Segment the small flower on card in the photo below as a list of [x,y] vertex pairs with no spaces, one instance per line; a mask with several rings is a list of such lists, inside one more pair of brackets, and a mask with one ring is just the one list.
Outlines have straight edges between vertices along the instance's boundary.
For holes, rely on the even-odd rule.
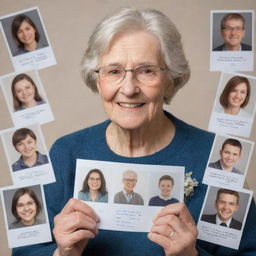
[[192,172],[188,172],[185,174],[184,189],[184,201],[188,200],[188,198],[192,196],[194,192],[194,188],[198,186],[198,181],[194,178],[190,177],[192,176]]

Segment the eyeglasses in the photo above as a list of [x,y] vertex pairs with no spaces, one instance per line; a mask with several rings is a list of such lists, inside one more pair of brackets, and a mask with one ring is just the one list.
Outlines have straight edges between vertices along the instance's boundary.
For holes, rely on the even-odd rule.
[[92,181],[101,181],[101,178],[99,178],[89,177],[89,180]]
[[137,180],[138,179],[134,179],[124,178],[124,181],[129,182],[136,182]]
[[229,26],[222,29],[227,32],[232,32],[232,31],[236,32],[240,32],[244,30],[244,28],[240,26],[234,27],[229,27]]
[[135,77],[139,82],[144,83],[148,83],[156,81],[159,77],[159,73],[168,69],[167,67],[162,67],[155,65],[149,65],[139,66],[134,69],[125,69],[121,66],[111,65],[113,66],[103,66],[93,72],[98,73],[99,77],[99,79],[107,83],[118,84],[123,81],[126,75],[126,72],[133,72]]

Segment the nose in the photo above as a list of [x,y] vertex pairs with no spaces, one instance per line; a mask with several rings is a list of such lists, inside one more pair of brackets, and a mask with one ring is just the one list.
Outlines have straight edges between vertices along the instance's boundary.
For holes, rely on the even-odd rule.
[[127,96],[127,97],[131,97],[139,93],[140,93],[140,88],[137,84],[138,82],[136,80],[132,71],[126,71],[126,74],[123,80],[120,85],[121,85],[120,90],[120,92]]
[[30,145],[28,144],[24,144],[25,151],[26,149],[27,151],[30,147]]
[[26,203],[24,206],[24,210],[26,211],[29,210],[29,207]]

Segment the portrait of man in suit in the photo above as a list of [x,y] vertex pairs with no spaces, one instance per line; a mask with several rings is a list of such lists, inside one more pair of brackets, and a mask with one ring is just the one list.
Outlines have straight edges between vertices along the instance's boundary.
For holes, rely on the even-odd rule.
[[135,171],[131,170],[128,170],[124,172],[122,176],[123,190],[115,194],[114,199],[114,203],[125,204],[140,205],[144,205],[144,201],[142,197],[139,193],[134,192],[134,189],[137,183],[137,174]]
[[201,220],[207,222],[222,226],[239,230],[241,230],[242,226],[242,223],[234,218],[232,217],[239,208],[239,193],[236,191],[220,188],[217,192],[217,196],[215,202],[216,213],[212,214],[208,214],[202,215]]
[[228,13],[222,18],[221,23],[220,31],[224,42],[222,45],[220,45],[213,49],[213,51],[251,51],[252,49],[251,45],[246,44],[241,42],[243,39],[245,35],[245,20],[243,16],[239,13]]
[[209,163],[209,167],[234,173],[241,174],[243,173],[235,167],[236,164],[239,160],[241,156],[242,146],[242,144],[238,140],[231,138],[227,138],[224,142],[220,151],[220,159],[215,162]]

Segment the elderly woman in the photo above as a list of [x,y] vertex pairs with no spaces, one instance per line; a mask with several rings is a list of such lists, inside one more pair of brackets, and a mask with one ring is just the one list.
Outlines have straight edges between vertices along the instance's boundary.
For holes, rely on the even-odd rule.
[[247,105],[249,101],[250,97],[250,85],[249,81],[246,77],[238,76],[233,76],[227,83],[224,89],[221,94],[219,101],[222,107],[223,107],[220,111],[220,112],[231,115],[238,115],[242,117],[248,117],[249,115],[244,109]]
[[13,106],[15,111],[23,110],[25,109],[34,107],[38,105],[44,104],[45,102],[40,95],[38,91],[37,87],[35,83],[31,77],[24,73],[23,73],[14,77],[11,88],[12,92],[13,100]]
[[29,226],[38,225],[43,223],[43,221],[38,218],[38,216],[42,210],[42,206],[35,193],[31,188],[21,188],[17,190],[16,191],[12,199],[12,203],[11,207],[12,213],[16,220],[16,221],[10,224],[9,227],[11,229],[19,228]]
[[30,52],[35,50],[40,49],[46,46],[39,41],[40,37],[40,35],[36,26],[32,19],[26,15],[22,14],[21,15],[17,15],[12,22],[11,29],[12,27],[12,33],[13,39],[18,49],[14,54],[14,56]]
[[[140,164],[157,164],[162,165],[185,166],[186,171],[193,171],[193,177],[201,182],[212,144],[214,135],[191,126],[178,119],[169,113],[163,110],[163,104],[169,102],[172,97],[187,81],[189,77],[189,68],[183,52],[180,35],[172,22],[163,14],[155,10],[124,9],[105,19],[97,26],[90,39],[83,61],[83,75],[88,86],[94,91],[98,91],[102,99],[104,108],[110,120],[66,136],[56,141],[50,152],[56,176],[57,182],[45,187],[50,220],[54,218],[53,231],[56,243],[14,249],[14,256],[33,255],[35,251],[45,255],[63,256],[94,255],[158,255],[179,256],[212,255],[218,256],[229,255],[244,255],[251,250],[253,256],[256,252],[256,231],[253,225],[247,225],[239,251],[232,250],[205,242],[196,241],[198,232],[195,223],[198,219],[206,191],[206,185],[200,184],[193,196],[185,203],[176,203],[164,207],[153,220],[152,228],[149,233],[102,230],[98,230],[97,225],[100,220],[89,206],[79,200],[71,199],[72,195],[77,158]],[[248,222],[255,223],[256,209],[253,203]]]
[[18,153],[20,153],[20,157],[16,162],[12,164],[12,168],[13,172],[19,171],[25,169],[34,167],[46,164],[48,163],[48,159],[46,155],[40,153],[37,149],[37,138],[34,132],[31,130],[27,128],[21,128],[17,130],[16,130],[13,135],[12,140],[13,145]]
[[98,169],[92,169],[87,174],[83,183],[83,187],[81,191],[80,191],[78,195],[78,199],[86,201],[99,202],[105,203],[108,202],[108,194],[106,186],[106,182],[103,173]]

